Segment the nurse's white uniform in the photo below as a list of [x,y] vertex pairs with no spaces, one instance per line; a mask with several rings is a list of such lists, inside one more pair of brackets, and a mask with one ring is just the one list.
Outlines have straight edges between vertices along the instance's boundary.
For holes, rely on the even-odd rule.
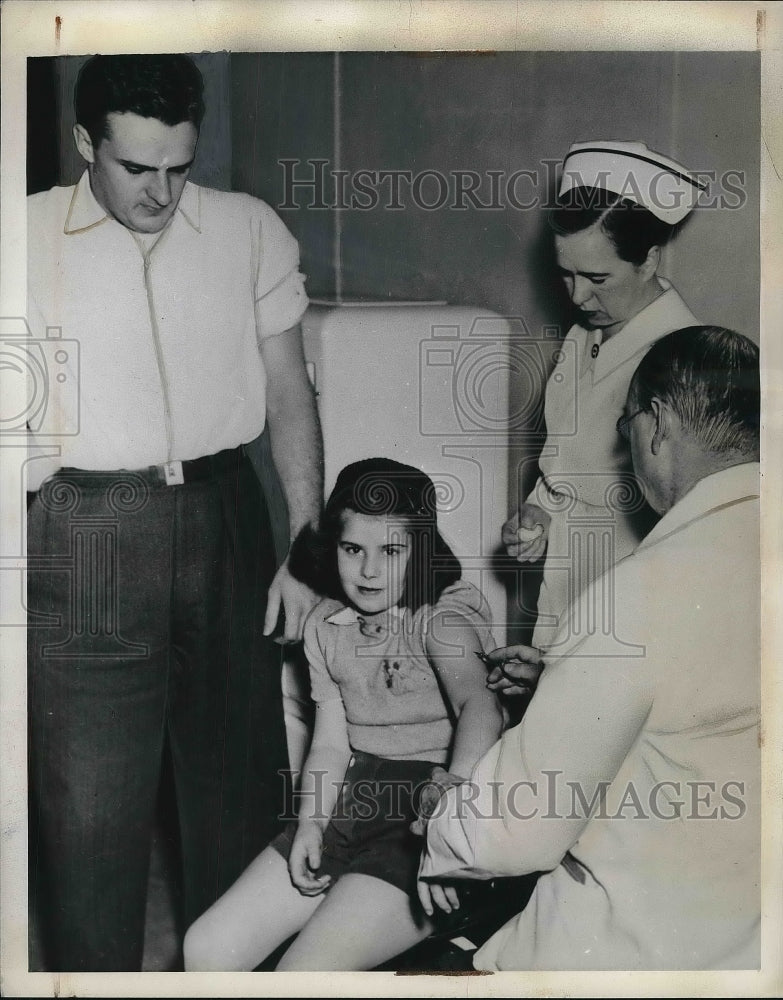
[[[538,618],[532,644],[544,649],[551,646],[561,614],[593,580],[634,550],[658,518],[647,505],[631,470],[629,447],[616,431],[633,374],[650,345],[672,331],[699,323],[670,282],[658,277],[664,292],[634,317],[615,336],[602,344],[602,330],[588,331],[576,324],[568,333],[564,349],[547,383],[545,405],[547,439],[538,463],[542,474],[527,500],[551,514],[543,581],[538,602]],[[576,630],[610,629],[612,594],[610,578],[580,620],[573,623]],[[570,636],[560,634],[558,642],[566,642]]]

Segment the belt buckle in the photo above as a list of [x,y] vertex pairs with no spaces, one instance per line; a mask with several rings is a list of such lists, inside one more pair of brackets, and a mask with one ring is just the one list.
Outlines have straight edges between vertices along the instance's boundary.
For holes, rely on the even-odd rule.
[[163,468],[166,485],[171,486],[184,484],[185,480],[183,470],[183,464],[181,460],[164,463]]

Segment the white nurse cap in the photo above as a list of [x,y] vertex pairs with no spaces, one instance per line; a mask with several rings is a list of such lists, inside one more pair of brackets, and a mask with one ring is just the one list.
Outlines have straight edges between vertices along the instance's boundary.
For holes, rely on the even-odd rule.
[[664,222],[674,225],[684,219],[695,206],[700,192],[706,190],[707,184],[695,177],[684,167],[675,161],[651,150],[642,142],[597,141],[573,144],[564,160],[559,196],[578,186],[601,188],[614,192],[645,207]]

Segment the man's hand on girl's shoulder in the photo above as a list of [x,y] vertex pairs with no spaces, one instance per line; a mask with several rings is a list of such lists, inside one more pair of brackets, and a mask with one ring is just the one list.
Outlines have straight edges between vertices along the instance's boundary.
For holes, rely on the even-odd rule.
[[321,599],[310,587],[293,577],[290,571],[286,560],[279,568],[269,590],[264,625],[264,635],[271,635],[276,627],[281,608],[284,613],[284,634],[275,640],[282,644],[292,643],[301,639],[305,620],[312,609]]

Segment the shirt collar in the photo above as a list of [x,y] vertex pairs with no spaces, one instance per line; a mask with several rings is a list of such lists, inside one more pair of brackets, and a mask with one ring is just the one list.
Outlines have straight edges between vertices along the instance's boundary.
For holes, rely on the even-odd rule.
[[[358,623],[361,619],[365,621],[367,617],[371,620],[376,616],[363,616],[352,607],[346,605],[324,619],[328,623],[339,625],[350,625]],[[388,609],[386,613],[399,619],[403,619],[407,610],[396,605]]]
[[[103,207],[99,204],[92,191],[89,180],[89,173],[86,169],[74,189],[64,225],[64,235],[73,235],[83,233],[111,219]],[[200,188],[188,181],[185,185],[175,214],[179,213],[196,232],[200,233]]]
[[696,483],[688,493],[666,513],[639,545],[637,551],[644,549],[687,524],[717,508],[745,499],[757,499],[760,495],[760,466],[758,462],[748,462],[733,466],[707,476]]
[[661,337],[663,331],[673,330],[692,325],[695,321],[690,311],[670,282],[659,276],[658,280],[663,289],[661,294],[631,319],[620,332],[601,344],[594,366],[594,383],[610,375],[618,367]]
[[177,210],[185,219],[188,223],[196,232],[201,233],[201,224],[200,187],[187,181],[184,187]]

